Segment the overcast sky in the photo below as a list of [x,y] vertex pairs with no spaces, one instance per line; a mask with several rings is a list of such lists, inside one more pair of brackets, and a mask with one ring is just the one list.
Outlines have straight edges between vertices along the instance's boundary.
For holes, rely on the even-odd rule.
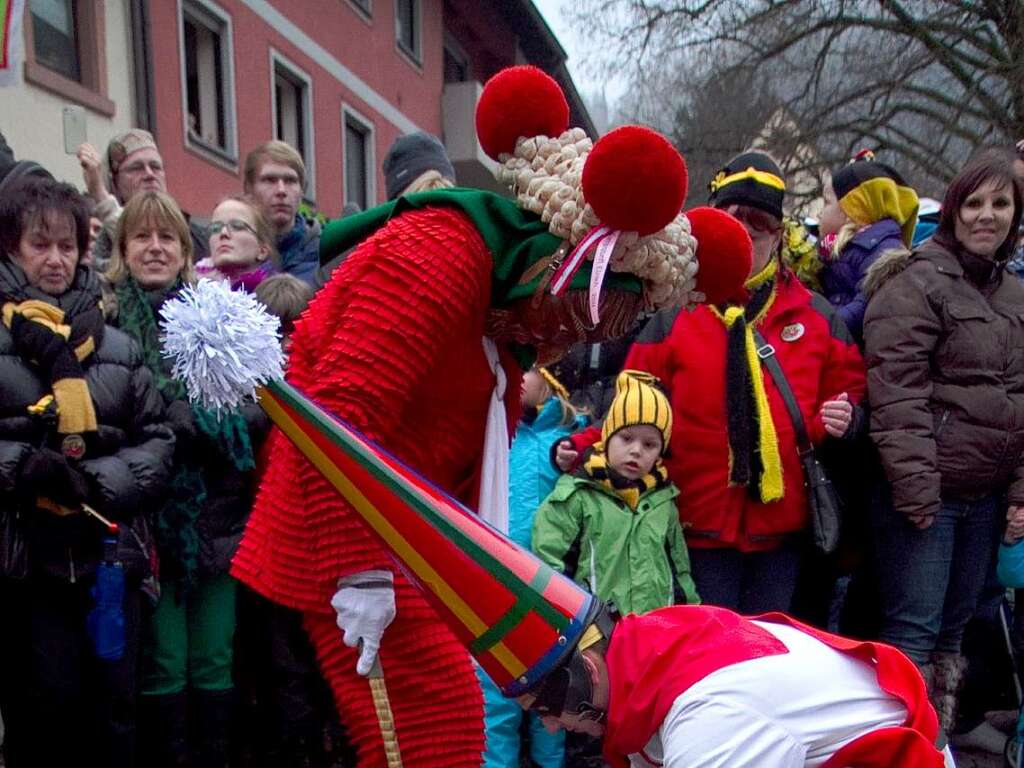
[[603,90],[610,104],[625,91],[625,85],[614,80],[607,81],[603,78],[595,78],[588,75],[582,68],[583,53],[586,49],[582,39],[582,35],[563,18],[562,9],[573,5],[573,0],[533,0],[534,4],[542,14],[568,55],[568,67],[578,89],[590,96]]

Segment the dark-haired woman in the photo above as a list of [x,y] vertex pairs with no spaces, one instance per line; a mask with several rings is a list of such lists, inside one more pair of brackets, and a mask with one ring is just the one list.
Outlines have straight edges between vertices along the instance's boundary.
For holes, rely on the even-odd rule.
[[[147,530],[142,517],[167,487],[175,439],[164,421],[163,405],[137,347],[125,333],[104,325],[97,277],[79,261],[90,239],[88,207],[73,187],[47,179],[26,179],[0,199],[0,526],[4,546],[14,539],[24,545],[25,559],[0,555],[0,698],[7,727],[5,754],[9,768],[68,765],[121,767],[134,765],[136,694],[142,580],[149,575]],[[97,587],[97,571],[109,554],[120,564],[124,592],[120,595],[116,576],[110,589]],[[108,528],[83,511],[85,503],[121,527],[115,553],[104,542]],[[110,603],[110,611],[97,610],[100,596]]]
[[937,231],[915,251],[889,252],[873,265],[864,284],[869,303],[864,321],[872,434],[891,488],[874,508],[874,524],[884,615],[881,639],[900,648],[922,668],[944,727],[949,730],[962,677],[961,638],[974,610],[996,549],[1007,494],[1012,509],[1024,506],[1024,288],[1004,268],[1013,251],[1021,215],[1021,189],[1003,152],[984,152],[969,162],[948,187]]

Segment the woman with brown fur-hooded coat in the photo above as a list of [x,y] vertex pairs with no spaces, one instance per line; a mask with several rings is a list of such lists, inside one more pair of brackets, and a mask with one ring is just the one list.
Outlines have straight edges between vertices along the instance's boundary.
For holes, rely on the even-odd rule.
[[864,322],[872,435],[890,485],[873,509],[884,618],[880,639],[899,647],[929,674],[938,673],[932,692],[944,726],[949,727],[962,665],[959,654],[963,630],[978,600],[995,548],[1004,511],[1001,496],[1008,494],[1010,507],[1024,505],[1024,286],[1005,272],[1021,217],[1022,193],[1009,165],[998,152],[985,152],[969,162],[947,189],[938,228],[932,239],[912,251],[887,252],[871,268],[863,286],[869,302]]

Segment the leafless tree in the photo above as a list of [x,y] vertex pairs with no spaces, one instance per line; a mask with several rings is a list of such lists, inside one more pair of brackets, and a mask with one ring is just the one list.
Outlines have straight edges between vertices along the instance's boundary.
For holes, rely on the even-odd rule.
[[[632,111],[653,93],[657,109],[635,115],[670,131],[686,127],[716,135],[742,127],[736,112],[746,101],[753,117],[770,103],[782,109],[786,119],[773,121],[777,130],[788,135],[770,137],[769,145],[813,147],[813,153],[798,153],[805,160],[831,169],[865,146],[896,165],[922,192],[937,195],[971,152],[985,144],[1009,144],[1024,135],[1024,2],[1015,0],[579,0],[570,13],[592,31],[593,50],[587,57],[620,69],[628,66],[633,87],[623,110]],[[747,90],[720,94],[719,120],[685,123],[679,116],[699,114],[708,92],[727,84],[747,82]],[[682,147],[705,139],[675,135]]]

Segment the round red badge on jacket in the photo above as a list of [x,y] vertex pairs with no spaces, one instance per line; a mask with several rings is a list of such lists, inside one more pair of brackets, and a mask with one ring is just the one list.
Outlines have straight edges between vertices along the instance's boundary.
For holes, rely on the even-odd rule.
[[805,326],[801,323],[794,323],[784,327],[781,333],[781,339],[785,342],[792,342],[797,340],[803,336],[805,331]]
[[85,455],[86,449],[86,444],[82,435],[78,434],[69,434],[63,439],[61,447],[62,452],[65,457],[73,459],[80,459]]

